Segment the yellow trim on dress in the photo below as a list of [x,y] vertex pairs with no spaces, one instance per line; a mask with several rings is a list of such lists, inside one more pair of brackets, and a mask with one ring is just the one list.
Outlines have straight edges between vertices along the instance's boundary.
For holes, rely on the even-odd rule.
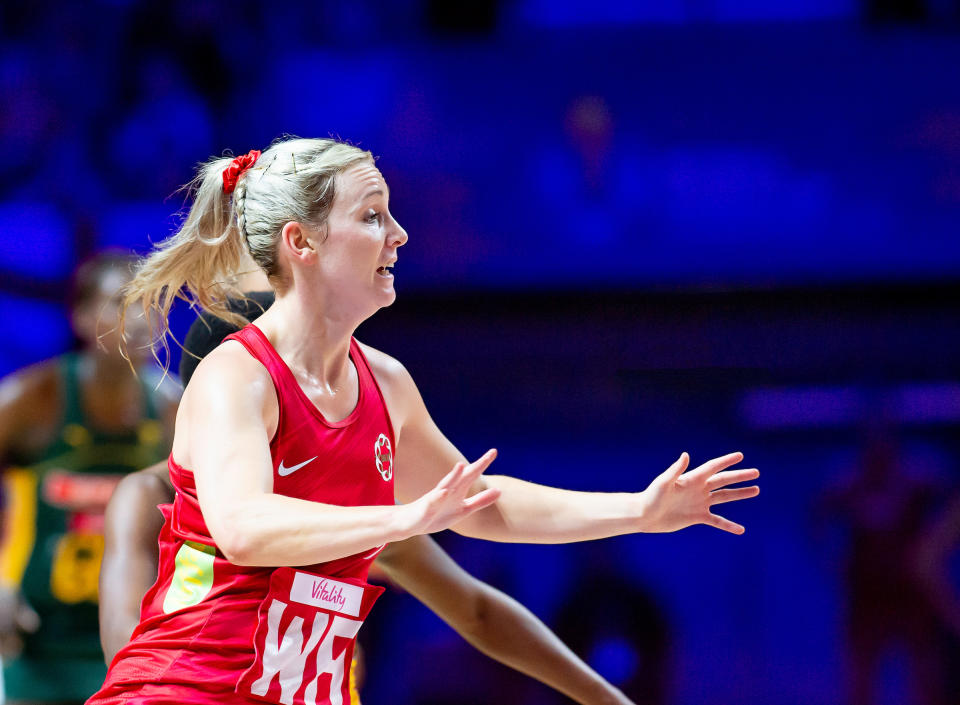
[[31,469],[6,469],[3,479],[4,489],[6,497],[6,508],[3,524],[3,535],[0,541],[0,583],[7,586],[19,587],[34,547],[36,536],[38,477],[37,473]]
[[352,659],[350,669],[350,680],[349,685],[350,705],[361,705],[360,698],[356,685],[356,673],[357,663],[356,659]]

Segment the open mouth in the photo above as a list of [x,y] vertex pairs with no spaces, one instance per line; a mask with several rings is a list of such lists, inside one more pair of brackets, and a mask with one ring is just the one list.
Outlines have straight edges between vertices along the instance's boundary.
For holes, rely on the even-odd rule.
[[394,267],[394,263],[393,263],[380,267],[376,270],[378,275],[382,277],[388,278],[392,278],[392,268]]

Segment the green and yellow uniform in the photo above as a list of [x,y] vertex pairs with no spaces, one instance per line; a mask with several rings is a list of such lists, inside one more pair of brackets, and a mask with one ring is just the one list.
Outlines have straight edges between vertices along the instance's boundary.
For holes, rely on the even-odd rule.
[[65,412],[53,442],[32,458],[17,458],[17,464],[6,472],[7,535],[0,561],[0,578],[8,584],[19,585],[26,601],[37,611],[42,623],[37,633],[25,636],[23,655],[3,667],[7,696],[43,702],[83,701],[100,687],[106,673],[98,630],[98,576],[104,548],[103,529],[105,505],[122,476],[162,460],[167,449],[154,402],[154,392],[144,383],[142,419],[135,429],[116,435],[99,431],[86,420],[81,405],[77,355],[66,355],[58,361]]

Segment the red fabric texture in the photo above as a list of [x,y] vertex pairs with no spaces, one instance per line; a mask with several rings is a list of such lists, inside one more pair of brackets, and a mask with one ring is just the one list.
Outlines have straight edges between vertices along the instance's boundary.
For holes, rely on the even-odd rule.
[[[382,547],[320,564],[298,568],[255,568],[232,565],[218,550],[213,558],[213,585],[200,602],[165,614],[164,601],[174,582],[178,552],[187,540],[214,547],[198,504],[193,473],[169,458],[170,475],[177,492],[174,504],[161,506],[166,520],[161,533],[158,579],[145,596],[141,608],[141,620],[130,641],[113,660],[103,687],[86,705],[113,705],[137,703],[190,703],[198,705],[275,702],[280,676],[290,680],[289,668],[278,675],[264,699],[237,692],[242,674],[256,671],[263,647],[261,618],[277,598],[291,605],[281,629],[289,630],[290,618],[305,609],[282,595],[292,570],[364,587],[362,615],[340,615],[340,622],[348,618],[363,620],[380,590],[365,583],[369,567]],[[356,340],[351,341],[350,354],[359,378],[359,398],[355,410],[343,420],[329,423],[305,395],[289,369],[260,330],[252,324],[228,338],[239,342],[270,371],[279,403],[278,427],[270,446],[274,470],[274,493],[345,507],[394,504],[393,477],[382,472],[385,446],[396,449],[393,430],[380,389]],[[338,695],[329,693],[331,676],[318,677],[320,654],[305,661],[307,665],[293,702],[308,702],[312,692],[318,704],[337,703]],[[354,640],[325,634],[321,644],[328,660],[350,656]],[[316,641],[311,639],[312,618],[300,626],[304,649]],[[281,630],[280,652],[287,648],[289,634]],[[348,704],[348,676],[339,695]],[[329,630],[334,628],[336,609],[330,613]]]

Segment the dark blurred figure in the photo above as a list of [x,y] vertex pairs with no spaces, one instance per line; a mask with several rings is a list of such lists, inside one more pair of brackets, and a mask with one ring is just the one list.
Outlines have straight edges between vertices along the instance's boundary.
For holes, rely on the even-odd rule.
[[915,568],[924,529],[943,491],[923,467],[910,467],[905,463],[894,427],[885,421],[872,421],[858,466],[854,468],[846,485],[827,494],[823,507],[833,516],[842,517],[849,522],[850,549],[845,568],[847,627],[850,661],[850,705],[868,705],[879,701],[877,695],[879,668],[891,649],[900,646],[908,656],[908,702],[920,705],[938,705],[947,703],[939,621]]
[[[130,279],[133,259],[126,254],[106,253],[85,262],[75,274],[70,305],[71,319],[81,350],[19,370],[0,381],[0,459],[5,465],[4,535],[0,553],[0,643],[5,649],[4,679],[10,703],[66,703],[83,701],[100,686],[106,673],[98,630],[98,577],[103,548],[103,510],[121,476],[162,459],[168,450],[179,389],[168,383],[160,386],[143,359],[132,361],[142,370],[139,380],[120,353],[117,323],[122,288]],[[130,321],[128,341],[130,352],[144,354],[148,331],[141,321]]]
[[584,96],[574,100],[568,108],[564,121],[564,128],[570,145],[581,161],[584,188],[587,194],[599,197],[609,186],[609,163],[613,155],[614,137],[613,133],[614,127],[613,117],[609,107],[603,98],[596,96]]
[[916,559],[916,570],[930,602],[946,630],[944,656],[948,681],[946,685],[948,693],[960,693],[960,573],[957,569],[957,560],[960,556],[960,494],[954,494],[944,511],[939,514],[924,533]]
[[[662,208],[663,192],[659,158],[653,153],[638,127],[632,125],[630,135],[625,134],[614,110],[605,97],[594,95],[580,95],[572,98],[563,112],[562,132],[546,129],[538,135],[539,145],[531,148],[525,169],[532,191],[517,195],[525,200],[515,206],[517,213],[529,214],[532,220],[523,223],[525,240],[541,246],[577,248],[577,261],[586,264],[602,262],[609,268],[612,253],[627,240],[645,248],[651,244],[647,234]],[[562,203],[563,217],[544,224],[542,214],[556,209]]]
[[581,547],[577,580],[572,587],[555,621],[556,632],[576,653],[581,654],[588,663],[632,700],[645,705],[662,705],[668,701],[668,687],[670,675],[670,627],[662,609],[647,590],[623,575],[618,559],[611,549],[592,542]]

